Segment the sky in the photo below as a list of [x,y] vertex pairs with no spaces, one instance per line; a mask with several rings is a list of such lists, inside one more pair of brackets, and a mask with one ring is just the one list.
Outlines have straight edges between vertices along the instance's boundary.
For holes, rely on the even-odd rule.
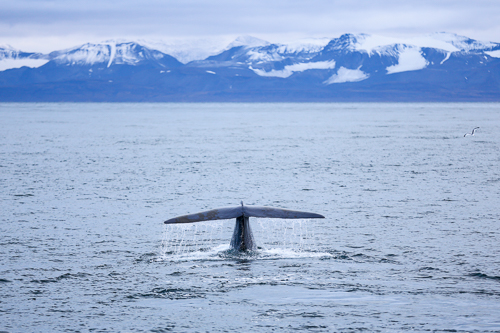
[[302,38],[321,37],[335,38],[345,33],[364,33],[395,37],[416,36],[440,32],[454,33],[482,41],[500,42],[500,0],[494,0],[319,0],[210,0],[61,0],[0,0],[0,45],[8,45],[27,52],[48,52],[76,46],[89,42],[99,42],[112,39],[164,41],[170,43],[180,43],[185,40],[204,44],[227,44],[239,36],[248,35],[272,42],[287,42]]

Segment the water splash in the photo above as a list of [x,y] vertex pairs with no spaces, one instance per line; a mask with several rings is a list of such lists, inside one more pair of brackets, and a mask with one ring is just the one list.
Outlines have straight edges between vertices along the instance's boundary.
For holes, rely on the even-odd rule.
[[302,220],[281,220],[260,218],[251,220],[257,245],[257,251],[250,251],[253,253],[233,253],[230,248],[229,243],[234,225],[234,220],[228,220],[183,224],[173,224],[165,225],[161,247],[157,259],[159,261],[210,260],[218,260],[232,258],[239,258],[243,255],[253,259],[310,257],[324,256],[329,254],[315,252],[316,247],[314,243],[316,239],[313,229],[308,226],[310,221],[306,219]]
[[257,242],[259,248],[265,250],[284,249],[291,250],[295,252],[301,252],[310,251],[315,248],[314,239],[315,241],[315,235],[313,229],[308,227],[310,223],[309,219],[288,220],[264,219],[259,219],[253,222],[256,227],[254,232]]
[[227,227],[223,221],[212,221],[209,223],[199,223],[179,224],[165,225],[164,227],[162,243],[159,255],[161,258],[169,255],[184,256],[187,254],[195,252],[212,252],[212,249],[219,247],[222,240],[221,236],[227,233]]

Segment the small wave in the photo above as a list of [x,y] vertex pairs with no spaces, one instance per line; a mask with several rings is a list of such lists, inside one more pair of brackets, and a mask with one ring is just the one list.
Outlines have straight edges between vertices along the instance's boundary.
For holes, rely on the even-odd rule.
[[157,256],[157,253],[146,253],[144,254],[143,254],[138,258],[134,261],[139,262],[146,262],[155,261]]
[[437,268],[431,267],[429,266],[425,266],[427,267],[423,267],[417,270],[421,272],[422,271],[438,271],[441,269]]
[[79,278],[84,278],[90,276],[91,276],[91,274],[85,273],[78,273],[74,274],[70,273],[66,273],[61,275],[54,278],[40,279],[36,279],[31,281],[31,282],[36,283],[53,283],[61,281],[61,280]]
[[30,281],[33,283],[51,283],[58,282],[58,280],[53,278],[48,278],[50,279],[37,279]]
[[69,273],[63,274],[55,278],[58,280],[71,279],[77,279],[86,278],[92,276],[91,274],[87,273],[80,272],[75,274]]
[[175,300],[189,299],[200,298],[205,298],[205,294],[190,289],[176,288],[169,288],[157,287],[148,292],[142,293],[138,293],[126,296],[127,299],[135,300],[143,298],[161,298]]
[[469,274],[470,277],[474,277],[484,279],[489,279],[493,280],[500,281],[500,276],[491,276],[483,273],[477,272],[478,273],[473,273]]

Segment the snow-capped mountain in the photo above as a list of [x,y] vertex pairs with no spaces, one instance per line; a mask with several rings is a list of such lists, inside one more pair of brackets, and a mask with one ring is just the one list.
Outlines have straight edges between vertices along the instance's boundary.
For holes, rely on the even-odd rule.
[[29,67],[34,68],[39,67],[45,64],[49,61],[48,56],[38,53],[28,53],[17,50],[9,46],[0,46],[0,71],[13,68]]
[[219,54],[228,48],[228,45],[235,41],[229,37],[212,37],[214,38],[205,37],[203,38],[193,38],[177,39],[165,41],[159,40],[137,40],[136,43],[137,43],[151,49],[160,51],[160,52],[171,55],[184,64],[186,64],[192,61],[203,60],[211,56]]
[[[270,45],[262,47],[256,47],[239,50],[231,58],[237,61],[242,61],[254,67],[258,66],[264,68],[278,67],[268,71],[255,71],[260,75],[283,77],[282,73],[278,69],[292,66],[298,70],[343,68],[343,73],[352,73],[346,76],[346,83],[353,72],[359,72],[362,67],[367,72],[385,70],[385,74],[390,74],[423,69],[434,63],[435,59],[431,59],[426,50],[432,49],[441,56],[440,65],[450,58],[451,53],[464,53],[473,54],[484,53],[492,57],[497,57],[497,53],[500,48],[500,43],[484,43],[472,40],[468,38],[451,34],[440,33],[406,40],[362,34],[358,35],[346,34],[332,40],[322,48],[315,48],[303,49],[299,52],[285,52],[290,49],[285,45]],[[368,78],[368,74],[354,75],[357,82],[361,77]],[[383,69],[379,66],[384,64],[388,64]],[[337,66],[331,66],[334,62]],[[339,84],[343,80],[338,80]]]
[[250,36],[240,36],[228,45],[226,49],[231,49],[235,47],[241,47],[239,46],[246,48],[259,47],[263,47],[269,45],[270,43],[264,40]]
[[[185,63],[162,51],[168,48],[160,43],[141,43],[129,41],[111,41],[95,44],[87,44],[65,50],[55,51],[47,55],[24,53],[8,47],[0,48],[0,100],[50,99],[87,100],[117,100],[200,101],[218,100],[244,101],[284,100],[323,101],[346,100],[500,100],[500,43],[483,42],[449,33],[437,33],[406,39],[363,34],[347,34],[331,39],[308,39],[285,43],[273,43],[247,36],[238,38],[216,53],[201,59],[191,56],[192,61]],[[13,66],[6,70],[12,62],[21,61],[40,61],[27,67]],[[54,92],[47,96],[46,91]]]
[[[312,43],[271,44],[262,42],[257,45],[238,43],[232,44],[230,48],[219,54],[208,58],[204,61],[194,62],[199,66],[229,65],[242,67],[246,66],[261,76],[286,78],[296,73],[313,69],[338,70],[325,84],[361,81],[370,77],[370,72],[378,72],[382,70],[385,74],[391,74],[424,69],[436,61],[426,56],[425,50],[432,49],[441,55],[440,65],[450,58],[452,53],[483,53],[492,57],[499,57],[499,43],[483,43],[464,37],[447,33],[438,33],[407,40],[362,34],[357,35],[349,34],[328,41],[322,40]],[[382,64],[388,64],[381,69]]]
[[65,50],[52,52],[49,55],[50,60],[60,65],[75,66],[88,66],[101,65],[105,64],[108,68],[112,65],[130,65],[134,66],[149,63],[147,64],[156,65],[160,67],[175,67],[181,65],[176,59],[169,55],[163,53],[159,51],[150,49],[133,42],[121,41],[122,42],[109,41],[98,44],[87,44],[77,47]]

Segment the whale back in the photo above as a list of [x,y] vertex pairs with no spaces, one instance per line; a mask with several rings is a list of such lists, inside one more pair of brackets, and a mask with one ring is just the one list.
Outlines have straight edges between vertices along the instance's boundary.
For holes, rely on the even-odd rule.
[[224,207],[192,214],[184,215],[170,219],[164,222],[165,224],[184,223],[190,223],[214,220],[221,220],[242,217],[240,216],[249,217],[257,217],[276,218],[289,219],[312,218],[323,218],[325,217],[319,214],[299,211],[263,206],[245,206],[242,204],[241,206],[231,207]]

